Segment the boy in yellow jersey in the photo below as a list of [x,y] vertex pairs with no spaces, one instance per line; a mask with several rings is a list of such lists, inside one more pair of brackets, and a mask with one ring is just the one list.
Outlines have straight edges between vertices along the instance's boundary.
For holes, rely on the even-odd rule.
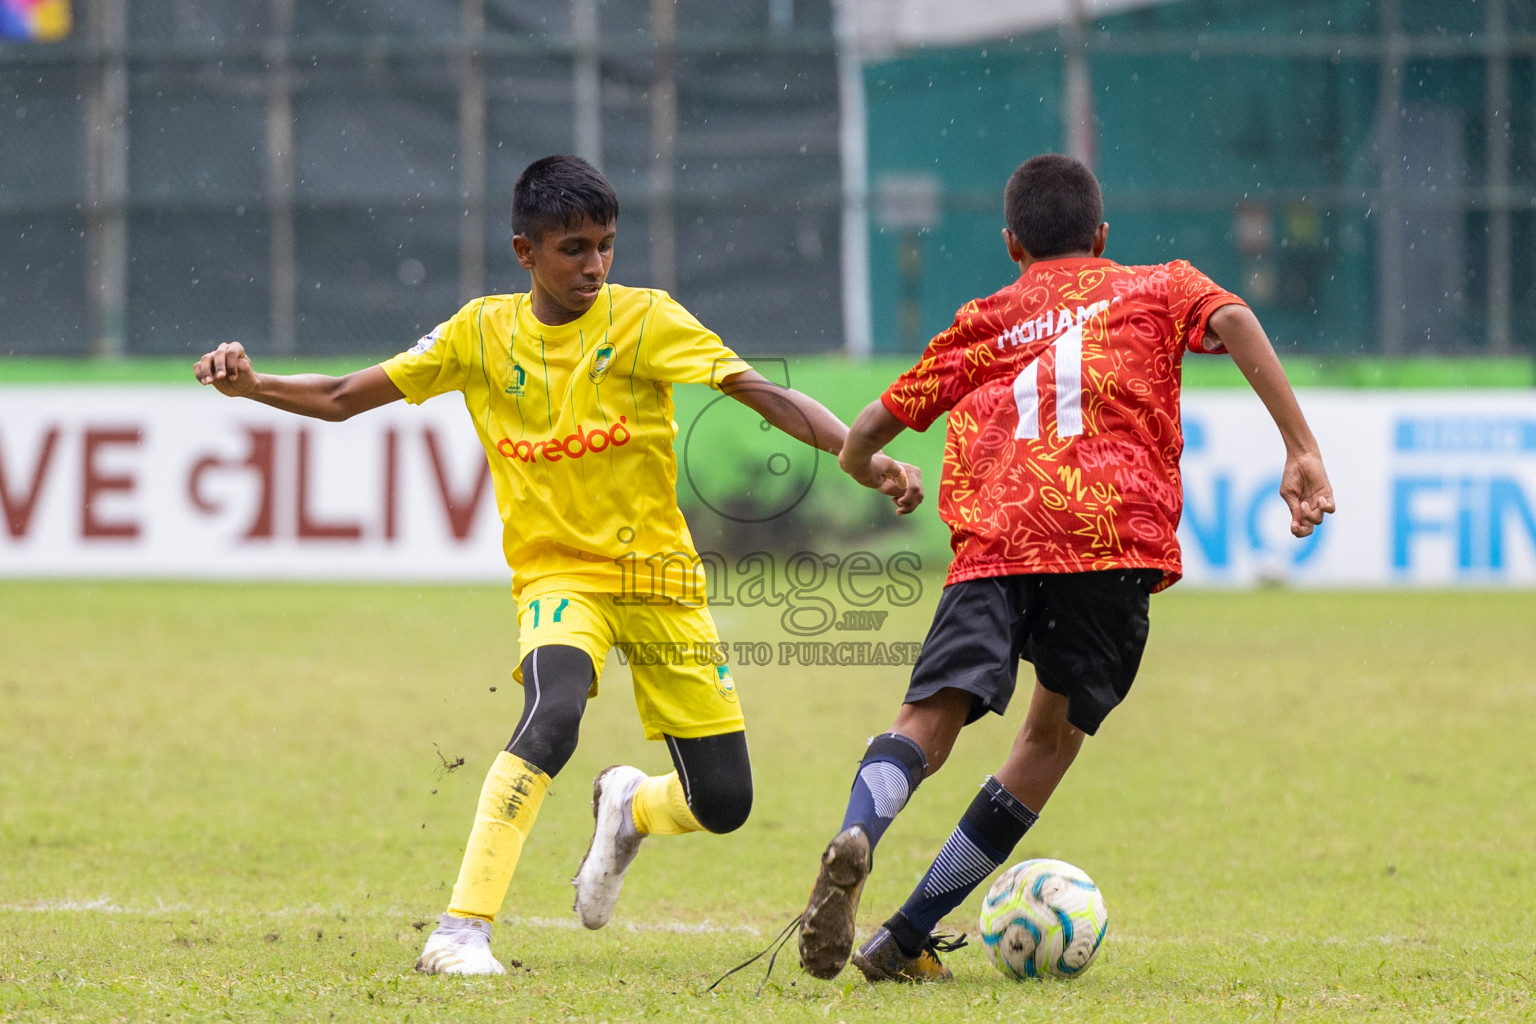
[[[619,204],[611,186],[595,168],[576,157],[554,155],[530,164],[514,186],[512,221],[515,254],[532,279],[529,292],[475,299],[401,355],[345,377],[258,375],[240,343],[224,343],[194,365],[200,383],[301,415],[337,421],[402,398],[414,404],[449,391],[461,391],[489,460],[518,613],[524,708],[510,741],[488,772],[452,898],[416,965],[428,973],[477,975],[505,973],[488,946],[492,926],[550,781],[574,753],[579,723],[609,649],[616,644],[659,643],[690,651],[722,649],[703,596],[702,568],[676,500],[672,384],[702,382],[733,396],[787,434],[835,455],[846,437],[846,426],[812,398],[768,383],[665,292],[608,284]],[[675,771],[658,777],[625,765],[606,769],[593,783],[594,837],[575,879],[576,909],[587,928],[602,928],[612,913],[627,869],[645,835],[733,831],[746,820],[752,801],[751,771],[738,696],[727,666],[685,657],[684,664],[644,665],[632,658],[636,702],[647,738],[666,740]],[[918,472],[881,454],[859,481],[892,497],[900,514],[911,511],[923,497]]]

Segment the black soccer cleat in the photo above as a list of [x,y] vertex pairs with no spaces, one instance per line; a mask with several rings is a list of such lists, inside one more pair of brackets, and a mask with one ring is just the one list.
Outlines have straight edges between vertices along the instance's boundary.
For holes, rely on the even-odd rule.
[[826,848],[806,909],[802,917],[798,944],[802,968],[814,977],[828,979],[835,977],[847,963],[854,940],[856,915],[863,886],[871,870],[872,860],[868,837],[861,827],[853,825],[839,833]]
[[915,983],[953,981],[953,974],[942,964],[937,953],[952,951],[966,945],[964,934],[957,939],[931,934],[916,957],[909,957],[904,954],[889,931],[883,925],[853,956],[853,962],[870,982],[898,981]]

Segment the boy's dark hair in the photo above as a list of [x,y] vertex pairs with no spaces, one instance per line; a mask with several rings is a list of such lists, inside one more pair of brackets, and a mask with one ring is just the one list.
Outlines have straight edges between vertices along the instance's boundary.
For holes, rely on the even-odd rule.
[[601,172],[582,158],[570,155],[553,155],[536,160],[524,170],[514,185],[511,224],[514,233],[536,240],[546,230],[575,225],[585,218],[604,225],[616,222],[619,210],[616,193]]
[[1091,250],[1103,211],[1100,187],[1093,173],[1079,161],[1063,154],[1043,154],[1028,159],[1015,170],[1005,189],[1005,223],[1030,256],[1038,259]]

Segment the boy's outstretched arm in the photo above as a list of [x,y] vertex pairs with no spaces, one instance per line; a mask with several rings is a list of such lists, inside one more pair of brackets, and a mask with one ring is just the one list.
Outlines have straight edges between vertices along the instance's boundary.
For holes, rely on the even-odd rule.
[[848,432],[848,437],[839,455],[839,464],[842,469],[857,479],[868,471],[871,461],[885,445],[901,433],[906,427],[877,399],[863,409]]
[[340,421],[362,412],[404,398],[403,394],[379,365],[339,377],[316,374],[288,375],[257,374],[241,343],[222,343],[217,349],[201,357],[194,365],[194,373],[200,383],[213,386],[223,395],[249,398],[288,412],[330,421]]
[[[800,392],[774,384],[753,370],[745,370],[726,377],[721,384],[721,391],[752,409],[771,425],[802,442],[839,457],[839,465],[850,432],[840,419],[814,399]],[[892,498],[899,514],[908,514],[921,504],[923,493],[920,471],[916,467],[898,462],[877,451],[865,457],[863,472],[850,474],[859,482]]]
[[[879,471],[879,460],[886,458],[881,452],[882,447],[903,431],[906,427],[877,399],[864,408],[849,429],[847,437],[839,454],[839,466],[853,478],[867,484],[867,480]],[[917,481],[920,500],[921,494],[920,472],[916,467],[902,464],[909,477]]]
[[1304,417],[1278,357],[1256,316],[1245,306],[1231,303],[1216,310],[1207,321],[1207,335],[1226,347],[1230,355],[1266,407],[1280,431],[1287,450],[1280,491],[1292,514],[1291,531],[1297,537],[1309,536],[1327,513],[1335,512],[1334,497],[1316,441]]

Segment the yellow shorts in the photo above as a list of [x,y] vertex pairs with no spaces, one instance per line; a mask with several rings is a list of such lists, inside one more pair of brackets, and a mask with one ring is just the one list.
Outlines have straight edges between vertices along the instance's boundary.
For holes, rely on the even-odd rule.
[[636,704],[647,740],[659,740],[665,735],[690,739],[740,731],[745,727],[737,693],[713,619],[706,607],[689,607],[677,604],[619,603],[617,594],[530,587],[520,596],[518,614],[520,656],[512,677],[522,684],[521,662],[536,648],[551,645],[571,646],[587,652],[594,664],[594,679],[588,696],[598,695],[598,678],[610,648],[616,647],[631,669]]

